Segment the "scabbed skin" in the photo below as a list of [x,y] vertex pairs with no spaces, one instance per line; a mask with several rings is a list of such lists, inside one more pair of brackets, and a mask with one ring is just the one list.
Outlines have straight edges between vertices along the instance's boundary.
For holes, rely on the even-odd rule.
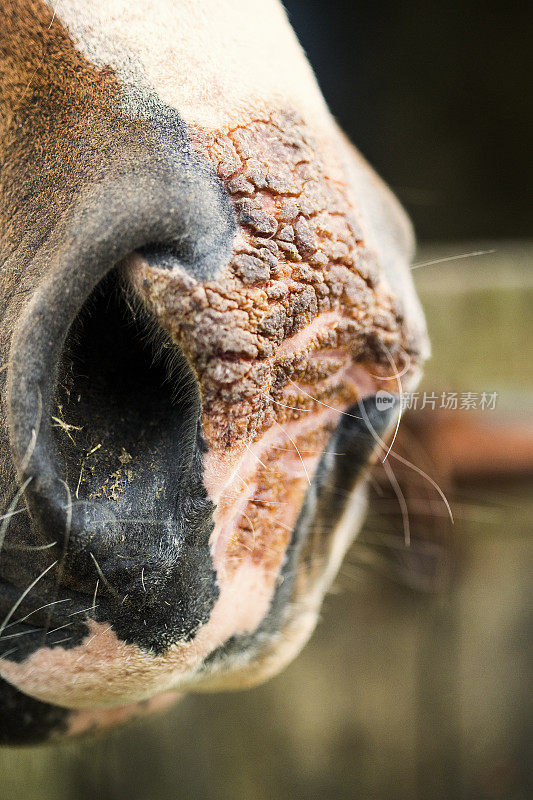
[[[0,742],[30,742],[104,727],[167,703],[177,691],[244,687],[268,678],[294,657],[314,628],[320,603],[364,514],[364,470],[395,419],[394,406],[380,412],[375,393],[414,387],[427,348],[424,325],[408,272],[413,237],[398,203],[335,127],[279,4],[217,0],[209,4],[157,2],[146,12],[125,2],[8,0],[0,43],[1,178],[0,189],[0,332],[2,396],[0,487],[6,509],[21,511],[7,519],[0,571]],[[172,358],[168,372],[152,365],[135,342],[150,330],[154,349]]]

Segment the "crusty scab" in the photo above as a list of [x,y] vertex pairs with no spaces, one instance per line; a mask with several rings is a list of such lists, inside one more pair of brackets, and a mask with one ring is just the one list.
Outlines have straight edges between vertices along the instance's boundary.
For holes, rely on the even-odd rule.
[[[235,572],[245,555],[265,577],[272,593],[290,538],[320,456],[337,425],[342,412],[381,387],[396,390],[390,376],[416,370],[417,348],[374,252],[366,244],[346,178],[334,153],[315,138],[312,129],[293,110],[273,111],[251,124],[217,132],[194,129],[190,132],[197,149],[210,159],[232,199],[238,225],[232,258],[214,279],[202,282],[176,262],[135,258],[130,261],[128,274],[139,293],[194,367],[202,397],[202,431],[209,448],[205,481],[211,498],[217,503],[217,572],[227,577]],[[253,467],[243,466],[243,453],[253,445]],[[234,465],[228,481],[220,478],[224,462]]]
[[[195,367],[202,391],[204,436],[214,448],[230,448],[243,439],[255,440],[273,423],[297,418],[298,413],[280,404],[306,409],[316,407],[317,400],[332,402],[337,395],[344,408],[358,398],[355,394],[340,396],[346,387],[332,378],[350,363],[371,364],[382,377],[402,371],[407,362],[416,362],[416,345],[404,323],[402,311],[380,269],[375,253],[364,244],[363,235],[341,168],[331,153],[325,153],[309,127],[291,111],[272,112],[268,117],[253,124],[221,132],[192,131],[195,144],[210,158],[232,198],[239,225],[232,260],[214,280],[201,282],[183,270],[160,270],[145,262],[133,268],[135,286]],[[313,386],[319,378],[332,377],[313,399],[290,382]]]

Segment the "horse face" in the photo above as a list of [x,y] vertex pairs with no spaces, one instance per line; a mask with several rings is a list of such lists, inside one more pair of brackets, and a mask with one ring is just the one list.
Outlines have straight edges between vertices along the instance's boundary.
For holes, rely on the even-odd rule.
[[335,126],[279,4],[262,0],[159,1],[147,9],[125,0],[8,0],[0,40],[1,171],[0,186],[0,346],[1,350],[0,489],[5,510],[0,522],[0,741],[33,741],[113,723],[162,703],[179,691],[244,687],[268,678],[294,657],[314,628],[321,602],[364,513],[364,470],[396,418],[398,387],[413,388],[427,347],[424,324],[407,270],[413,245],[409,224],[395,199]]

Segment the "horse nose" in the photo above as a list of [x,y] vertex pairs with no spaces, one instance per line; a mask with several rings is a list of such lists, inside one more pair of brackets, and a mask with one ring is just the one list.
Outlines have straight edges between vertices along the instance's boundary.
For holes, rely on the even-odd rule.
[[[32,520],[26,543],[36,549],[49,547],[61,563],[61,582],[79,592],[93,594],[96,580],[100,579],[100,592],[113,601],[164,616],[169,613],[162,599],[169,584],[185,586],[191,592],[190,615],[181,608],[184,628],[196,626],[203,612],[200,587],[213,585],[207,545],[212,508],[195,468],[200,403],[196,380],[178,349],[127,295],[117,265],[131,252],[144,247],[174,253],[184,267],[208,276],[228,260],[235,225],[223,191],[215,178],[200,165],[196,171],[144,167],[131,175],[88,190],[38,254],[33,268],[44,277],[24,310],[12,340],[7,390],[8,419],[14,466]],[[186,508],[193,523],[185,529],[177,517],[177,508]]]

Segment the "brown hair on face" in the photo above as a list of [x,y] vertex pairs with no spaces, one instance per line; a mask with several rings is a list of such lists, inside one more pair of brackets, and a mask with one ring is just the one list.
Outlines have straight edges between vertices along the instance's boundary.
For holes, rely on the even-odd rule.
[[27,226],[37,221],[41,230],[52,223],[83,181],[96,176],[103,161],[102,154],[110,149],[111,142],[115,141],[114,152],[125,154],[117,139],[131,141],[132,130],[124,131],[124,114],[120,107],[118,83],[111,69],[97,67],[88,62],[75,48],[68,33],[59,20],[41,0],[9,0],[4,9],[0,39],[0,156],[2,165],[0,189],[0,218],[2,229],[1,253],[6,256],[6,248],[17,246],[21,237],[27,235]]

